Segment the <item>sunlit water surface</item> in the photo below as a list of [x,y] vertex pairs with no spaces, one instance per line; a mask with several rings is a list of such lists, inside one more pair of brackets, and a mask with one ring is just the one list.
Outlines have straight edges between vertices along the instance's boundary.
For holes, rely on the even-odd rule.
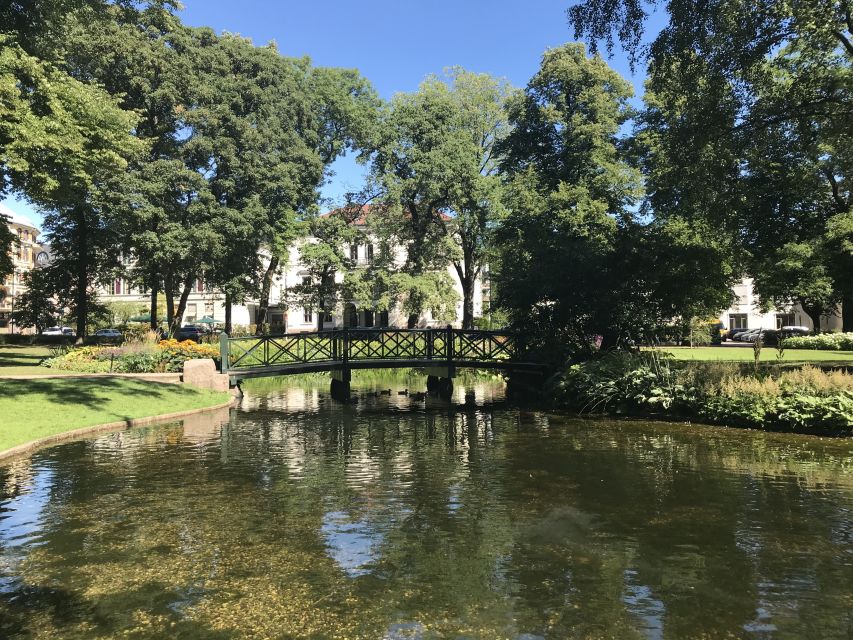
[[344,407],[330,399],[325,383],[284,387],[270,382],[249,387],[239,409],[176,424],[118,432],[53,447],[0,467],[0,638],[510,638],[853,638],[853,462],[850,442],[671,424],[570,419],[506,406],[497,384],[457,385],[453,403],[383,392],[380,382],[357,389],[358,404]]

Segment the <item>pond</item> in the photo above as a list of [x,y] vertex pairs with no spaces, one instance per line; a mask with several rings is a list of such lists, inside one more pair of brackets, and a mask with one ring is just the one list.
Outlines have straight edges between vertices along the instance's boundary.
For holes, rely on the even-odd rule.
[[326,383],[266,382],[248,386],[239,409],[175,424],[123,431],[64,444],[0,465],[0,638],[507,638],[849,638],[853,632],[853,463],[851,442],[675,424],[574,419],[508,406],[500,384],[487,381],[458,384],[452,403],[402,394],[382,378],[354,385],[358,404],[344,406],[331,400]]

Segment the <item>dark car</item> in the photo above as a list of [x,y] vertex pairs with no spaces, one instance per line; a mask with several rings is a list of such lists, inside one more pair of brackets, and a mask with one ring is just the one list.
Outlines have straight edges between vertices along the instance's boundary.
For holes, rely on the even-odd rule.
[[739,328],[735,329],[730,329],[723,334],[723,339],[729,341],[734,341],[737,335],[745,332],[749,330],[745,328]]
[[187,340],[192,340],[196,342],[201,342],[203,337],[207,335],[207,332],[204,328],[192,325],[186,325],[178,330],[175,335],[175,338],[180,341]]

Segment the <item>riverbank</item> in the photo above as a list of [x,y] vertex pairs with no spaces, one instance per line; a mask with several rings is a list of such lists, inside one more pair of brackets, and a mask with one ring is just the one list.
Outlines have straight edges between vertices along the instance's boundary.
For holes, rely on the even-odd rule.
[[219,406],[230,401],[231,396],[227,393],[198,389],[190,386],[169,384],[117,377],[79,378],[8,379],[0,381],[0,454],[14,447],[60,434],[98,425],[117,423],[131,424],[134,420]]
[[543,397],[555,407],[583,414],[616,415],[680,421],[685,420],[718,425],[814,435],[853,436],[853,376],[843,370],[825,371],[814,366],[795,367],[775,366],[754,368],[745,363],[729,362],[678,362],[657,352],[645,352],[639,354],[615,353],[568,367],[566,371],[550,380]]

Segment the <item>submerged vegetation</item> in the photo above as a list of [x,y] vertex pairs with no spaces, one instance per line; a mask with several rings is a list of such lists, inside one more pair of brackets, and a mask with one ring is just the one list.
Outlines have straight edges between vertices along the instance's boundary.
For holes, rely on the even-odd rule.
[[810,366],[792,370],[772,368],[758,370],[735,363],[710,362],[702,363],[677,363],[655,351],[638,354],[615,353],[568,367],[566,371],[552,379],[548,392],[555,405],[585,413],[610,413],[628,415],[666,415],[723,425],[824,434],[845,435],[853,433],[853,375],[842,371],[826,371]]

